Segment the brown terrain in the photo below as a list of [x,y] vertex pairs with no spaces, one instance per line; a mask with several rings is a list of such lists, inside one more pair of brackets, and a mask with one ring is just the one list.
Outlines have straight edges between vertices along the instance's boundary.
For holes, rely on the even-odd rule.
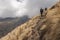
[[53,6],[46,11],[47,13],[46,17],[41,18],[40,16],[36,16],[32,18],[28,21],[20,26],[16,27],[15,29],[10,32],[5,36],[1,38],[0,39],[1,40],[60,40],[60,2],[59,2]]
[[11,17],[5,18],[0,18],[0,38],[4,36],[10,32],[17,27],[22,24],[29,20],[31,18],[27,18],[29,17],[25,15],[26,16],[20,17],[14,18],[16,17],[12,18]]

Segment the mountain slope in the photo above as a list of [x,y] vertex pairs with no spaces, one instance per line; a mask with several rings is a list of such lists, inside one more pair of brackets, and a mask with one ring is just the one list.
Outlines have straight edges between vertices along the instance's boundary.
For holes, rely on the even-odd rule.
[[[19,26],[10,33],[8,33],[8,35],[3,38],[8,38],[8,39],[6,39],[6,40],[21,40],[27,36],[27,37],[31,36],[31,34],[33,34],[33,32],[35,32],[36,31],[35,35],[38,36],[37,38],[39,38],[39,34],[37,33],[38,31],[37,30],[41,27],[39,27],[40,25],[44,25],[42,24],[46,19],[42,20],[40,23],[40,16],[32,18],[31,20],[20,26]],[[11,38],[9,39],[9,38]],[[37,24],[38,24],[38,25]],[[2,39],[1,40],[2,40]],[[5,39],[4,39],[5,40]]]
[[20,26],[19,26],[5,36],[0,39],[1,40],[60,40],[60,5],[57,4],[60,4],[60,3],[55,4],[57,5],[53,5],[55,6],[51,9],[52,8],[48,9],[47,13],[46,18],[41,18],[40,20],[40,16],[36,16],[32,18],[32,19],[25,23]]
[[23,17],[11,18],[7,17],[9,18],[6,18],[0,19],[0,38],[4,36],[10,32],[17,27],[22,24],[29,20],[30,18],[27,17],[29,16],[23,16]]

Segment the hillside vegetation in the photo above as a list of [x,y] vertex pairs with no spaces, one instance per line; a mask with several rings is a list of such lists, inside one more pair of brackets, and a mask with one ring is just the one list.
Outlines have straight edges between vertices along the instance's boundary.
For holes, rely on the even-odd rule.
[[10,32],[5,36],[1,38],[0,39],[1,40],[60,40],[60,2],[50,8],[46,11],[47,13],[46,17],[42,18],[40,16],[36,16],[32,18],[28,21],[20,26],[19,26],[12,31]]
[[0,38],[4,36],[10,32],[17,27],[29,20],[31,18],[27,18],[29,17],[25,15],[26,16],[14,18],[8,18],[10,17],[6,18],[0,18]]

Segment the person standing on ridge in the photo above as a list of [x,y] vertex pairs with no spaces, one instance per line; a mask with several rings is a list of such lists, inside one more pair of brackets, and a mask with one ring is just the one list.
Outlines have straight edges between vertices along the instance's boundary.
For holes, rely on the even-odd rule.
[[47,8],[45,8],[45,17],[47,14]]
[[48,8],[45,8],[45,12],[47,9]]
[[40,12],[42,18],[43,15],[43,9],[41,7]]

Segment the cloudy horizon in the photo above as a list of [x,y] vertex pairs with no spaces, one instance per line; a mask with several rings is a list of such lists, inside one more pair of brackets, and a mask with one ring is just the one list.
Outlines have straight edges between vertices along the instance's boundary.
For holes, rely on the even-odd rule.
[[0,17],[17,17],[15,16],[19,17],[25,15],[29,15],[27,16],[31,17],[35,15],[39,14],[40,7],[41,8],[49,7],[55,4],[58,0],[0,0]]

